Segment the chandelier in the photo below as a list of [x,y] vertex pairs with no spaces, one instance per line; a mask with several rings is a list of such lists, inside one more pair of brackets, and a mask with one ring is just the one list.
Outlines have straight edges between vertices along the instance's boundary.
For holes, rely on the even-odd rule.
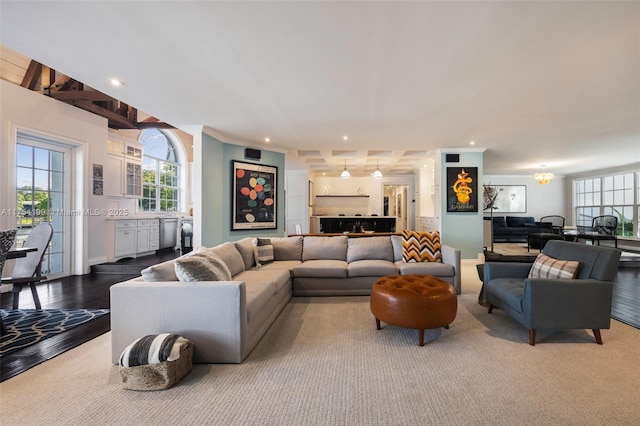
[[542,173],[536,173],[534,174],[534,178],[536,179],[539,184],[549,184],[552,179],[554,178],[554,174],[552,173],[545,172],[545,169],[546,165],[541,165],[542,169]]

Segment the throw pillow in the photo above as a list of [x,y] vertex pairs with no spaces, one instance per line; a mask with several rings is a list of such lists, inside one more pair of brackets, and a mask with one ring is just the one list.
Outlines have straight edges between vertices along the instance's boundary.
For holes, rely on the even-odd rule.
[[170,260],[149,267],[142,270],[141,274],[144,280],[148,282],[173,281],[179,281],[175,273],[175,260]]
[[265,238],[256,238],[255,241],[256,252],[255,253],[256,265],[261,266],[270,263],[274,261],[274,250],[270,240]]
[[175,259],[175,272],[178,279],[183,282],[204,281],[230,281],[232,276],[228,268],[221,258],[210,251],[202,251],[186,257]]
[[184,338],[175,334],[164,333],[156,335],[148,335],[137,339],[125,348],[121,355],[119,364],[124,367],[131,367],[143,365],[152,364],[168,361],[173,361],[179,358],[180,354],[180,346],[188,341]]
[[249,237],[246,237],[234,243],[236,248],[241,255],[243,259],[244,265],[244,269],[247,270],[251,269],[255,264],[255,253],[253,242],[253,238]]
[[441,241],[439,231],[429,232],[424,232],[403,230],[402,235],[403,256],[402,260],[406,263],[413,262],[442,262],[441,247]]
[[576,276],[579,264],[578,261],[559,260],[541,253],[537,257],[529,273],[529,278],[544,278],[555,279],[559,278],[572,279]]

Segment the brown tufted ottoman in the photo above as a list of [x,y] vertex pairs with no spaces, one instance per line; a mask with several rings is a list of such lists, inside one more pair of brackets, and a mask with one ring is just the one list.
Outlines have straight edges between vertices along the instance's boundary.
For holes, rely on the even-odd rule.
[[394,275],[380,278],[374,284],[371,291],[370,306],[371,311],[375,317],[377,329],[381,330],[380,321],[392,325],[419,330],[419,345],[424,347],[424,330],[442,327],[448,328],[449,324],[455,319],[457,311],[457,297],[454,287],[447,282],[429,275]]

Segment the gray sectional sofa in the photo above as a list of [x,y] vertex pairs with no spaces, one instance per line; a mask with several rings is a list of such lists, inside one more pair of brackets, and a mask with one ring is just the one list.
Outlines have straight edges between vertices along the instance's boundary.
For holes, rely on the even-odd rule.
[[253,237],[222,244],[216,247],[198,249],[214,253],[223,261],[232,277],[231,281],[179,281],[175,272],[175,260],[164,262],[146,269],[140,277],[114,285],[110,288],[111,304],[112,363],[116,364],[123,349],[136,339],[144,335],[170,332],[182,335],[194,342],[194,363],[240,363],[246,358],[293,296],[369,295],[373,283],[381,276],[403,274],[425,274],[440,277],[453,285],[457,293],[461,293],[460,262],[460,251],[445,245],[441,248],[442,262],[403,263],[402,258],[402,237],[398,235],[357,237],[339,236],[300,236],[269,239],[273,247],[273,262],[257,265]]

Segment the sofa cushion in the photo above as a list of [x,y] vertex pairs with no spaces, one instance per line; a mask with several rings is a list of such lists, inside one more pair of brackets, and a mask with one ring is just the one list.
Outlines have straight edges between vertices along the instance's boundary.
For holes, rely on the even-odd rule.
[[492,220],[493,228],[506,228],[507,224],[504,216],[493,216],[493,218],[489,217],[484,217],[485,220]]
[[533,224],[536,222],[535,221],[534,217],[524,216],[506,216],[506,223],[507,227],[524,227],[528,224]]
[[401,275],[418,274],[430,275],[438,277],[455,277],[455,269],[453,265],[439,262],[412,262],[408,263],[401,261],[399,261],[394,263]]
[[408,263],[411,262],[442,262],[440,233],[438,231],[430,232],[421,232],[417,231],[403,230],[402,234],[403,250],[403,261]]
[[291,276],[293,276],[293,269],[298,265],[302,263],[301,261],[297,260],[284,260],[282,261],[276,260],[268,264],[257,267],[257,266],[251,269],[253,271],[258,270],[262,271],[275,270],[284,270],[291,271]]
[[349,277],[380,277],[388,275],[398,275],[398,270],[394,264],[387,260],[377,260],[373,259],[371,260],[359,260],[349,263],[347,269],[347,273]]
[[241,272],[245,270],[245,266],[243,258],[239,251],[237,249],[234,243],[230,242],[227,242],[210,249],[222,259],[229,269],[233,277],[234,276]]
[[256,265],[261,266],[270,263],[274,261],[274,250],[270,240],[271,239],[261,238],[254,239]]
[[236,248],[241,255],[243,259],[245,267],[245,271],[251,268],[255,265],[255,255],[254,253],[255,249],[252,237],[246,237],[234,243]]
[[521,314],[523,313],[523,303],[524,283],[524,279],[518,278],[496,278],[489,281],[486,285],[487,287],[486,292],[500,300],[515,311]]
[[273,246],[274,256],[274,260],[279,261],[288,261],[293,260],[300,261],[302,260],[303,244],[303,236],[295,236],[293,237],[271,238],[271,242]]
[[321,237],[309,236],[304,238],[303,243],[303,261],[314,260],[335,260],[346,261],[347,257],[348,236]]
[[258,317],[260,312],[265,306],[269,300],[274,297],[275,291],[275,287],[273,283],[268,281],[262,281],[260,282],[252,282],[251,285],[246,285],[246,299],[247,321],[251,322],[254,318]]
[[219,257],[210,251],[202,251],[189,256],[182,257],[175,260],[175,273],[179,280],[184,282],[203,281],[227,281],[231,280],[231,274],[225,263]]
[[560,278],[571,279],[575,278],[578,269],[579,261],[559,260],[541,253],[537,257],[532,266],[528,276],[530,278],[546,278],[555,279]]
[[385,260],[391,262],[393,261],[393,248],[390,236],[383,236],[381,237],[370,237],[348,238],[347,261],[348,263],[361,260]]
[[283,288],[291,285],[291,277],[288,270],[280,269],[267,270],[263,268],[248,271],[244,271],[234,277],[234,281],[244,281],[248,289],[256,283],[271,283],[273,286],[273,290],[272,294],[274,294]]
[[402,237],[401,235],[391,235],[391,240],[394,256],[393,260],[394,262],[401,261],[402,259],[403,254]]
[[308,260],[295,267],[293,271],[294,277],[311,277],[334,278],[343,278],[347,277],[347,262],[342,260]]

